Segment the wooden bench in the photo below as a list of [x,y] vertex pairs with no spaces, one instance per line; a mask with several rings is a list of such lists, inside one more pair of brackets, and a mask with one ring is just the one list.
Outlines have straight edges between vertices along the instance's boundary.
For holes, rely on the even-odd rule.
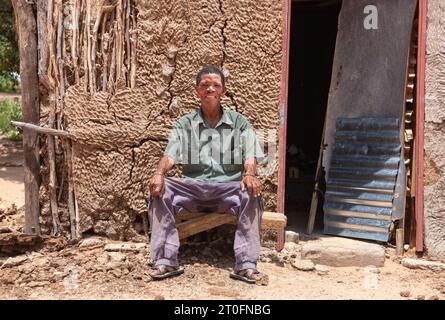
[[[192,235],[211,229],[224,224],[237,224],[237,219],[233,214],[211,213],[181,213],[176,216],[176,222],[179,234],[179,239],[183,240]],[[284,248],[284,231],[287,221],[287,217],[281,213],[271,212],[265,211],[263,214],[261,228],[263,230],[277,230],[277,241],[276,248],[279,252]]]

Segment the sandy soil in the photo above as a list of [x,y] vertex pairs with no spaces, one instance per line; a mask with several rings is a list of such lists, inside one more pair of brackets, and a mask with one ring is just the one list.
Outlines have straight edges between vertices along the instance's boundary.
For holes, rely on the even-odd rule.
[[263,261],[268,258],[273,261],[259,263],[259,269],[269,275],[269,286],[251,285],[230,279],[229,274],[233,261],[230,251],[224,252],[219,247],[197,246],[184,245],[181,251],[182,264],[185,268],[185,274],[162,281],[152,281],[150,277],[144,274],[149,266],[149,257],[147,247],[138,252],[112,252],[104,251],[105,239],[95,238],[92,246],[72,245],[62,245],[62,249],[53,244],[45,245],[39,252],[30,252],[13,257],[0,257],[0,264],[0,299],[248,299],[409,299],[445,299],[445,277],[439,273],[407,269],[389,258],[383,267],[369,272],[367,268],[348,267],[340,268],[328,267],[326,271],[301,271],[294,268],[290,262],[298,258],[298,246],[278,254],[271,248],[263,247],[261,255]]
[[4,136],[0,136],[0,208],[10,207],[14,203],[18,208],[24,205],[24,183],[23,160],[22,141],[16,142],[7,140]]

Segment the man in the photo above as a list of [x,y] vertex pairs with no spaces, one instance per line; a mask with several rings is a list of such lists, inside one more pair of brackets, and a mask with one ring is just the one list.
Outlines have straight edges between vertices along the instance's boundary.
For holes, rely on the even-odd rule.
[[[181,211],[231,213],[239,217],[234,243],[235,259],[236,261],[232,278],[252,283],[267,281],[266,276],[256,270],[256,264],[259,257],[260,243],[260,229],[263,206],[261,194],[261,183],[256,174],[256,159],[262,159],[263,155],[253,130],[247,119],[238,113],[222,107],[221,98],[226,91],[224,74],[215,66],[206,66],[196,76],[196,91],[201,101],[200,107],[179,119],[172,131],[166,149],[150,182],[150,198],[148,210],[151,230],[151,253],[153,269],[148,272],[153,279],[162,279],[182,273],[183,269],[179,267],[178,259],[179,239],[174,216]],[[182,163],[184,179],[164,177],[166,173],[172,168],[175,163]]]

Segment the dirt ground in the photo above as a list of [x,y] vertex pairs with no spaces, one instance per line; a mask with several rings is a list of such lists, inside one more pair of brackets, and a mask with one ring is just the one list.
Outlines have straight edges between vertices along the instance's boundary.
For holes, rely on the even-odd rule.
[[[385,266],[381,268],[337,267],[316,266],[309,271],[302,271],[293,266],[299,262],[301,246],[304,242],[287,244],[284,250],[279,253],[274,250],[272,242],[263,243],[258,269],[269,275],[269,284],[265,286],[251,285],[230,279],[229,274],[234,262],[233,253],[233,226],[219,228],[216,232],[199,235],[180,248],[181,265],[185,267],[185,274],[162,281],[154,281],[144,273],[149,267],[150,258],[148,247],[145,243],[117,243],[105,238],[93,236],[72,244],[68,239],[47,237],[22,240],[22,246],[0,246],[0,299],[210,299],[244,299],[248,300],[303,299],[422,299],[428,300],[445,299],[445,278],[443,273],[404,268],[394,256],[394,248],[388,247]],[[19,233],[24,220],[23,169],[21,165],[20,146],[0,139],[0,237],[13,239],[21,237]]]

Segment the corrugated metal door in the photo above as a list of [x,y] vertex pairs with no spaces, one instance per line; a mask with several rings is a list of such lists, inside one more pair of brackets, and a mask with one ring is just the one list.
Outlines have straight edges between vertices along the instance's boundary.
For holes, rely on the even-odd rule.
[[399,215],[400,208],[394,205],[396,190],[396,182],[400,164],[404,165],[400,157],[401,151],[399,118],[338,118],[336,122],[335,142],[332,155],[329,175],[326,186],[326,192],[324,206],[324,232],[328,234],[383,241],[387,241],[393,215]]

